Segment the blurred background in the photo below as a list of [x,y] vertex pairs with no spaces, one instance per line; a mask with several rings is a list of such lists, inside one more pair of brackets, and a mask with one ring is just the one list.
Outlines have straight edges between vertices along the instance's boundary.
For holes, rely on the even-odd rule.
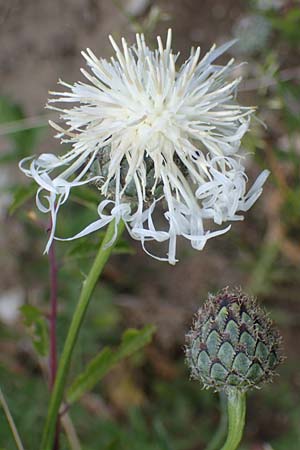
[[[112,53],[107,36],[111,33],[117,40],[123,35],[132,43],[136,31],[143,31],[149,43],[154,45],[157,33],[165,37],[167,28],[173,28],[173,49],[181,52],[181,62],[186,58],[192,45],[200,45],[204,54],[214,43],[220,44],[235,37],[240,39],[222,61],[234,56],[237,61],[248,61],[242,68],[243,81],[238,95],[241,104],[258,106],[257,117],[243,143],[244,151],[249,154],[247,171],[251,182],[264,167],[272,172],[261,198],[246,216],[245,221],[234,223],[231,232],[210,241],[202,252],[196,252],[185,242],[180,242],[178,253],[180,261],[175,267],[153,260],[142,251],[140,246],[125,235],[106,268],[102,282],[98,285],[81,333],[70,375],[78,373],[93,356],[106,345],[117,346],[125,328],[154,324],[156,328],[152,343],[117,366],[70,410],[72,424],[85,450],[201,450],[215,432],[220,416],[217,395],[203,390],[195,381],[191,381],[184,360],[185,337],[194,313],[209,293],[226,286],[241,286],[265,305],[283,333],[286,359],[272,385],[250,394],[246,433],[241,450],[300,450],[300,370],[299,359],[300,317],[300,2],[284,0],[114,0],[9,0],[0,0],[0,267],[0,383],[27,449],[38,449],[49,396],[44,374],[47,366],[48,338],[46,317],[49,312],[48,258],[43,253],[46,240],[47,219],[38,214],[34,201],[36,187],[18,171],[17,164],[22,157],[48,151],[63,152],[47,122],[57,116],[44,109],[49,90],[55,90],[58,78],[71,83],[81,78],[79,69],[85,64],[79,52],[89,46],[97,56],[109,57]],[[81,284],[102,234],[97,234],[73,243],[58,243],[56,247],[59,270],[59,312],[58,327],[59,349],[62,346]],[[96,217],[97,191],[85,188],[77,191],[60,216],[58,235],[72,235]],[[0,410],[0,449],[15,449],[4,415]]]

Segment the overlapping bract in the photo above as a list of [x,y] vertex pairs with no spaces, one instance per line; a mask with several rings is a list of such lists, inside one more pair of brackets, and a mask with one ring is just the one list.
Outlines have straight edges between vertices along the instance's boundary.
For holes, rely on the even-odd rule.
[[254,298],[249,297],[238,290],[225,289],[215,296],[210,296],[197,313],[192,328],[187,336],[186,354],[192,377],[201,381],[204,387],[227,391],[231,389],[245,390],[255,387],[259,387],[262,383],[271,381],[275,373],[275,369],[282,360],[281,347],[281,337],[264,310],[258,306]]

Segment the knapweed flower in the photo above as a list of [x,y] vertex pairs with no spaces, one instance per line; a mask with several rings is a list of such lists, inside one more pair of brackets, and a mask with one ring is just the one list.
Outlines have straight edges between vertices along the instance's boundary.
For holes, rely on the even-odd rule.
[[[161,37],[157,37],[158,47],[154,52],[146,45],[143,35],[136,34],[136,44],[129,47],[123,38],[121,49],[110,36],[115,55],[110,61],[95,56],[89,49],[82,53],[91,72],[81,69],[88,83],[79,82],[72,85],[59,81],[68,92],[53,92],[48,107],[59,111],[66,127],[51,123],[58,132],[57,137],[72,145],[72,149],[64,155],[42,154],[28,165],[28,160],[20,162],[22,170],[39,184],[37,195],[37,206],[43,212],[51,212],[53,227],[46,251],[53,240],[58,209],[68,199],[71,189],[87,183],[95,185],[99,190],[98,219],[70,239],[78,238],[101,228],[114,219],[116,224],[122,219],[133,238],[141,241],[144,249],[146,240],[168,241],[167,257],[158,259],[167,260],[173,265],[176,261],[176,243],[178,235],[189,239],[193,248],[201,250],[210,238],[225,233],[231,227],[209,230],[207,226],[243,219],[239,213],[248,210],[262,193],[262,186],[268,175],[266,170],[260,175],[250,190],[246,192],[247,177],[239,153],[241,139],[248,129],[253,108],[239,106],[235,99],[240,78],[233,79],[234,64],[232,59],[224,66],[213,64],[234,42],[230,42],[218,48],[214,47],[200,60],[200,48],[192,49],[190,56],[180,68],[176,67],[178,56],[171,50],[171,30],[163,47]],[[69,108],[57,107],[56,103],[76,105]]]

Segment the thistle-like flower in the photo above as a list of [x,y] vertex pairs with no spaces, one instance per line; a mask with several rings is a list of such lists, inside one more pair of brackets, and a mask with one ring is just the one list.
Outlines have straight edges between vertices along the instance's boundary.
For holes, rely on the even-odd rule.
[[[268,172],[262,172],[250,190],[246,192],[247,177],[239,153],[241,139],[248,129],[253,108],[238,106],[235,97],[240,78],[233,79],[234,64],[232,59],[224,66],[214,64],[215,60],[232,45],[232,41],[218,48],[214,47],[200,60],[200,48],[192,49],[190,56],[180,68],[176,68],[177,54],[173,53],[171,47],[171,31],[169,30],[165,47],[158,36],[158,49],[153,51],[148,48],[142,35],[136,34],[136,44],[130,48],[122,38],[122,49],[109,37],[116,55],[109,61],[95,56],[90,49],[82,53],[91,71],[81,70],[89,83],[78,82],[72,85],[59,81],[69,92],[53,92],[48,107],[59,111],[67,129],[50,122],[58,132],[57,137],[72,145],[72,149],[64,155],[42,154],[28,165],[28,160],[21,162],[21,169],[38,183],[37,206],[43,212],[51,212],[53,227],[46,249],[47,251],[54,236],[56,219],[59,208],[68,199],[71,189],[86,183],[95,184],[99,190],[98,219],[70,239],[78,238],[101,228],[114,219],[116,224],[122,219],[133,238],[141,241],[144,249],[146,240],[168,241],[167,258],[157,258],[174,264],[176,260],[176,241],[178,236],[183,236],[190,241],[193,248],[201,250],[209,238],[225,233],[231,227],[209,230],[208,226],[213,223],[220,226],[223,222],[243,219],[239,213],[248,210],[261,194]],[[56,107],[56,103],[78,104],[70,108]],[[158,209],[163,214],[155,214]]]
[[235,389],[242,391],[255,387],[259,387],[262,383],[271,381],[275,373],[275,369],[282,360],[281,349],[281,337],[266,313],[262,308],[258,306],[254,298],[249,297],[238,290],[230,291],[227,287],[215,296],[211,295],[197,313],[192,328],[187,336],[187,345],[186,350],[187,362],[191,370],[192,377],[201,381],[204,387],[228,391]]

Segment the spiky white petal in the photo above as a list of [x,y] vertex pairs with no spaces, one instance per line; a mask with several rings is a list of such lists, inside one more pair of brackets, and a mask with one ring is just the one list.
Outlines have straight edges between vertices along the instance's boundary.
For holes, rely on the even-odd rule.
[[[232,45],[232,41],[218,48],[214,47],[200,60],[200,48],[193,49],[187,61],[177,71],[176,66],[177,55],[171,51],[171,31],[169,30],[165,49],[159,36],[157,50],[153,51],[148,48],[142,35],[136,34],[136,45],[129,47],[123,38],[121,49],[110,36],[116,56],[109,61],[97,58],[89,48],[82,54],[91,71],[81,70],[88,83],[79,82],[72,85],[59,81],[68,92],[53,92],[48,107],[60,112],[68,128],[52,124],[58,132],[57,137],[72,145],[72,150],[60,157],[48,154],[41,155],[26,168],[26,161],[21,161],[21,169],[29,176],[34,178],[40,186],[37,195],[37,206],[42,211],[51,213],[54,226],[46,250],[48,250],[53,237],[58,209],[67,199],[72,188],[83,184],[96,182],[102,195],[98,209],[99,219],[70,239],[78,238],[103,227],[112,220],[124,220],[132,237],[141,241],[143,248],[148,240],[169,241],[168,258],[158,258],[174,264],[176,260],[176,243],[178,235],[189,239],[194,248],[201,250],[209,239],[226,232],[230,226],[212,231],[205,229],[211,221],[220,226],[225,221],[242,219],[238,212],[249,209],[261,193],[268,172],[264,170],[250,191],[246,193],[246,177],[239,153],[241,139],[248,129],[253,108],[239,106],[235,99],[239,79],[232,79],[234,65],[232,59],[224,66],[214,64],[215,60]],[[91,167],[108,147],[110,151],[106,174],[92,174]],[[163,210],[163,220],[159,217],[154,218],[158,204]],[[70,108],[57,107],[55,103],[78,104]],[[127,196],[129,186],[134,187],[134,199]],[[122,175],[125,162],[127,170],[126,177]],[[43,199],[46,203],[41,200],[41,193],[47,192]],[[156,189],[160,186],[162,190],[158,196]]]

